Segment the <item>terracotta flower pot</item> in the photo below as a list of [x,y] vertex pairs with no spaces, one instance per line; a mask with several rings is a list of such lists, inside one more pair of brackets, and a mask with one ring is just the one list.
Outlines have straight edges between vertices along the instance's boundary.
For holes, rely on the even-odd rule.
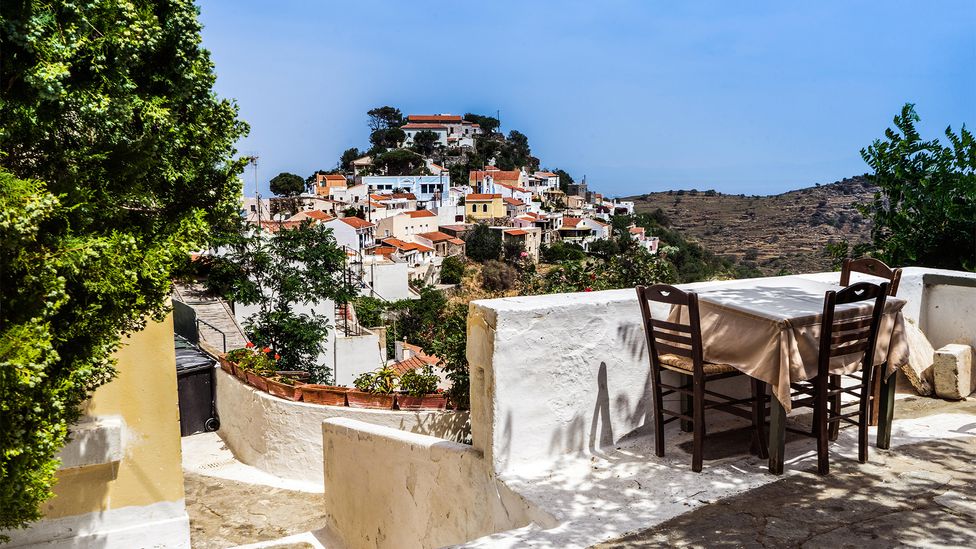
[[433,393],[418,397],[402,394],[397,395],[397,404],[400,410],[442,410],[446,409],[447,399],[445,395],[437,393]]
[[346,394],[349,407],[392,410],[396,399],[394,394],[383,394],[369,393],[356,390],[349,390]]
[[232,375],[235,375],[236,364],[228,360],[225,355],[220,355],[218,358],[221,368],[226,372]]
[[334,386],[322,385],[308,384],[301,387],[303,402],[334,406],[346,406],[346,398],[347,388]]
[[247,371],[246,374],[247,383],[255,388],[264,392],[268,392],[268,386],[267,379],[260,375],[256,373],[251,371]]
[[236,377],[243,383],[247,383],[247,371],[235,363],[233,368],[233,372]]
[[292,401],[298,401],[302,399],[302,384],[297,382],[293,385],[283,383],[273,378],[266,378],[267,388],[269,393],[280,398]]

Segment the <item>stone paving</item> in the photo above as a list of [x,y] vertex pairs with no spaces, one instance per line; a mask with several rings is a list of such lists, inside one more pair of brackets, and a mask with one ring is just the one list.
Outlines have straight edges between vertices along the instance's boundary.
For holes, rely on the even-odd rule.
[[[935,440],[900,446],[890,451],[871,450],[869,463],[863,465],[848,459],[832,459],[830,476],[820,477],[810,470],[696,509],[643,531],[597,546],[604,549],[671,546],[686,547],[976,547],[976,437]],[[947,405],[941,401],[926,399],[900,409],[900,418],[923,416]],[[953,404],[954,413],[976,413],[976,404],[968,402]]]

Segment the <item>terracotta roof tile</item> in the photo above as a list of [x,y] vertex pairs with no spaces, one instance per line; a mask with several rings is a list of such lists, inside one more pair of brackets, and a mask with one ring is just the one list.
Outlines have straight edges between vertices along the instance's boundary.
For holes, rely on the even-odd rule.
[[462,123],[463,119],[460,115],[441,114],[436,115],[408,115],[407,119],[411,122],[453,122]]
[[432,241],[435,242],[449,241],[452,237],[444,233],[437,231],[430,232],[422,233],[417,235]]
[[503,197],[499,194],[483,194],[473,193],[475,194],[470,194],[465,197],[465,201],[472,200],[478,201],[483,200],[490,200],[497,199]]
[[521,229],[511,229],[503,231],[507,234],[514,236],[523,236],[529,234],[529,232]]
[[400,129],[415,129],[442,130],[447,130],[446,126],[442,124],[432,123],[415,123],[411,122],[403,125]]
[[416,211],[409,211],[404,213],[412,218],[419,218],[436,217],[436,214],[428,210],[420,210]]
[[373,227],[376,225],[358,217],[344,217],[339,220],[356,229],[360,229],[369,227]]

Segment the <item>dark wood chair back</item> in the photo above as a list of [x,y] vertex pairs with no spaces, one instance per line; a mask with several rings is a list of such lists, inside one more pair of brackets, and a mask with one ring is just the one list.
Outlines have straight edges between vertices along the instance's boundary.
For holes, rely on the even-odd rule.
[[[866,282],[861,282],[849,286],[839,291],[830,291],[826,293],[822,320],[819,353],[818,376],[826,376],[829,372],[830,358],[863,352],[862,369],[869,374],[874,364],[875,343],[889,288],[888,282],[877,285]],[[834,320],[836,306],[864,301],[874,299],[874,307],[870,317]]]
[[889,283],[888,295],[896,296],[902,272],[901,268],[893,269],[880,260],[871,258],[848,259],[843,260],[840,281],[840,286],[850,286],[851,272],[856,272],[870,275],[886,279]]
[[[655,371],[660,369],[659,356],[670,354],[690,359],[694,366],[693,374],[703,376],[703,361],[698,296],[693,292],[686,292],[670,285],[659,284],[647,287],[641,286],[636,287],[647,340],[647,345]],[[649,302],[654,302],[686,307],[688,322],[673,322],[653,318]]]

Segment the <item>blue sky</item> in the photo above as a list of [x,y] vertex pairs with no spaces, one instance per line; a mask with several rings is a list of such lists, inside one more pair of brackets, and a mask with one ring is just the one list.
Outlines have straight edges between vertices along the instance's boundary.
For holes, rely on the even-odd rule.
[[[866,172],[858,151],[882,134],[904,102],[916,102],[924,137],[940,136],[946,125],[976,127],[976,1],[901,2],[660,2],[638,1],[564,2],[494,1],[302,1],[200,0],[204,46],[213,52],[219,95],[236,99],[252,131],[239,150],[260,155],[259,178],[263,185],[281,170],[307,175],[318,168],[333,168],[341,151],[350,146],[368,147],[367,109],[389,103],[408,113],[493,113],[500,109],[503,129],[523,131],[545,167],[565,169],[578,178],[585,174],[592,188],[617,196],[677,188],[715,189],[727,193],[772,194]],[[247,170],[247,189],[253,189],[253,175]]]

